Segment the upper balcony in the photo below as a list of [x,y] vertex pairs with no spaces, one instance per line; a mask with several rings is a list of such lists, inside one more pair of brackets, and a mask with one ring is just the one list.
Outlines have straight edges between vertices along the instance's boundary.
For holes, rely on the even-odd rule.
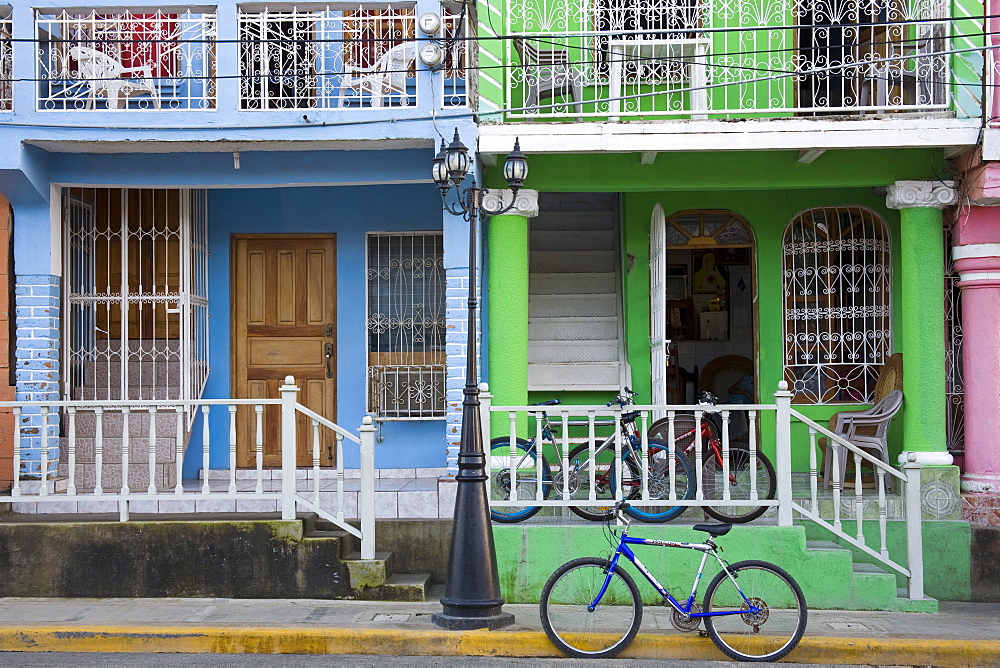
[[[31,38],[17,23],[22,13],[0,10],[0,112],[31,113],[68,112],[84,114],[99,112],[253,112],[301,110],[343,110],[347,115],[363,110],[424,110],[466,106],[470,96],[466,78],[466,41],[461,38],[469,23],[467,15],[454,12],[451,5],[441,5],[442,26],[437,38],[445,45],[443,66],[431,78],[417,56],[424,35],[416,33],[415,3],[355,4],[236,5],[236,25],[220,25],[217,7],[44,8],[34,10]],[[30,77],[33,86],[18,85]],[[21,60],[33,60],[30,70]],[[34,41],[27,49],[20,43]]]
[[983,44],[983,3],[970,0],[591,0],[507,0],[495,35],[483,34],[481,94],[505,111],[504,120],[588,120],[592,121],[830,116],[861,118],[887,114],[941,112],[959,119],[982,116]]

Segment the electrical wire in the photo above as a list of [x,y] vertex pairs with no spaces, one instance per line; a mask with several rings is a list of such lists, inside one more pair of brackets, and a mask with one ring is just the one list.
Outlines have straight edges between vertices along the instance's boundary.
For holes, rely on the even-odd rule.
[[[743,33],[782,30],[846,30],[885,27],[902,27],[921,24],[943,24],[974,21],[983,21],[994,18],[1000,18],[1000,14],[987,14],[976,15],[905,19],[900,21],[864,22],[837,24],[790,24],[759,26],[662,28],[627,30],[615,30],[614,35],[655,35],[684,34],[695,32],[708,34],[727,33]],[[68,39],[50,38],[43,40],[36,37],[26,38],[2,37],[0,42],[61,43],[107,43],[150,44],[160,43],[177,44],[189,43],[218,44],[276,43],[280,44],[297,43],[356,43],[394,41],[401,43],[408,41],[426,41],[423,37],[377,38],[282,38],[264,39],[260,38],[212,39],[201,38],[183,39],[178,38],[148,39]],[[528,37],[550,37],[552,33],[530,33],[500,34],[488,19],[495,36],[484,38],[488,40],[507,40]],[[610,31],[574,31],[561,34],[577,37],[600,36],[608,35]],[[455,39],[470,41],[484,41],[483,37],[475,35]],[[407,15],[385,15],[384,20],[409,18]],[[310,20],[304,17],[297,20]]]
[[[789,77],[800,77],[824,73],[831,74],[867,67],[877,64],[940,57],[946,55],[991,51],[1000,47],[992,45],[986,45],[967,48],[928,52],[918,56],[908,55],[881,58],[852,63],[845,63],[790,72],[789,71],[730,64],[704,63],[705,66],[721,69],[770,72],[775,75],[709,84],[695,87],[674,88],[669,91],[657,91],[646,93],[637,93],[613,97],[603,97],[584,101],[588,104],[599,104],[614,101],[627,100],[737,85],[744,85],[778,80]],[[289,124],[236,127],[257,129],[345,125],[358,125],[384,122],[384,119],[328,123]],[[529,106],[500,108],[483,113],[493,114],[567,107],[568,102]],[[96,127],[91,125],[39,124],[0,122],[4,125],[14,125],[38,127],[88,128]],[[783,53],[790,49],[746,51],[730,54],[712,54],[716,56],[749,55],[764,53]],[[280,75],[259,73],[261,74],[217,75],[212,78],[263,78]],[[223,129],[219,126],[191,126],[177,127],[161,126],[154,129],[170,130]],[[652,58],[657,62],[671,62],[681,64],[691,64],[688,60],[673,58]],[[467,72],[493,68],[498,66],[475,67],[457,67],[453,70]],[[968,85],[958,82],[925,80],[927,83],[957,86]],[[459,118],[473,116],[480,112],[469,112],[450,114],[446,118]],[[623,61],[640,62],[647,59],[639,58],[622,58]],[[22,78],[7,81],[40,81],[33,78]],[[454,35],[447,39],[451,43],[460,38]],[[605,61],[585,61],[591,64],[610,62]],[[983,87],[996,87],[1000,84],[984,84]],[[883,77],[866,77],[873,80],[881,80]],[[122,126],[122,129],[136,129],[132,126]],[[650,110],[650,114],[656,114],[657,110]],[[206,77],[189,77],[201,80]],[[416,117],[405,120],[422,120]],[[852,110],[857,107],[849,107],[844,110]],[[309,76],[324,76],[318,73]],[[437,121],[436,114],[431,120]],[[828,108],[818,108],[819,112]],[[709,114],[713,110],[704,110]],[[759,112],[766,113],[767,109]]]

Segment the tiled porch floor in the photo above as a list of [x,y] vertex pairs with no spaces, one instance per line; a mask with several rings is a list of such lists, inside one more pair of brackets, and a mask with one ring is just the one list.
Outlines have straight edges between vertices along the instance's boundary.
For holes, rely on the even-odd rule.
[[[454,479],[441,476],[419,476],[424,470],[382,470],[375,482],[375,512],[378,519],[450,519],[453,515],[457,484]],[[181,499],[166,491],[161,499],[153,501],[133,501],[130,505],[131,513],[177,513],[198,512],[231,513],[243,512],[266,513],[279,512],[278,499]],[[54,499],[46,502],[25,501],[13,503],[13,512],[20,513],[117,513],[116,501],[95,499],[58,501]],[[529,525],[561,525],[592,524],[565,507],[546,507],[522,523]],[[319,487],[320,506],[333,512],[337,510],[337,480],[321,472]],[[344,512],[346,517],[357,517],[360,480],[354,476],[344,480]],[[797,473],[793,475],[793,496],[800,505],[807,505],[810,494],[809,474]],[[224,494],[229,488],[229,474],[224,471],[213,471],[208,480],[210,491]],[[314,481],[306,476],[313,472],[302,468],[298,472],[297,491],[310,499],[315,492]],[[236,481],[237,491],[252,493],[256,486],[256,471],[240,471]],[[696,508],[689,508],[672,524],[693,524],[706,521],[714,521]],[[264,471],[268,478],[261,481],[264,492],[275,492],[281,489],[280,471]],[[842,513],[845,519],[853,512],[854,490],[848,489],[842,493]],[[199,492],[203,489],[204,480],[188,480],[183,483],[185,492]],[[896,508],[901,508],[902,500],[898,494],[889,494],[890,518],[894,517]],[[777,523],[775,508],[754,522],[758,524]],[[824,490],[819,480],[818,495],[820,500],[833,501],[833,490]],[[866,504],[874,500],[874,490],[865,489]],[[136,493],[144,493],[144,489],[136,489]],[[409,476],[397,476],[408,472]]]

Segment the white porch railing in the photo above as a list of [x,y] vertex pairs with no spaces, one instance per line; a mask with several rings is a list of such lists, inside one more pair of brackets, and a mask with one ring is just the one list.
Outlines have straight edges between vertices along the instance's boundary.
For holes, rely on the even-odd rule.
[[[374,425],[366,416],[356,435],[298,403],[294,379],[288,375],[277,399],[205,399],[174,401],[92,401],[0,402],[0,407],[11,407],[18,425],[33,419],[32,436],[23,435],[24,427],[14,430],[14,482],[9,496],[0,496],[0,501],[46,504],[77,502],[77,508],[118,509],[120,521],[128,521],[130,512],[171,513],[218,511],[222,500],[238,513],[246,501],[271,501],[285,520],[295,519],[297,507],[314,512],[361,540],[362,559],[375,558],[374,495]],[[281,481],[272,480],[271,471],[264,468],[264,415],[267,406],[279,406],[280,422]],[[188,416],[198,412],[202,418],[201,481],[182,481],[182,469],[188,434]],[[228,422],[228,465],[212,470],[210,416],[214,410],[224,411]],[[309,420],[312,466],[307,472],[296,467],[297,424],[301,415]],[[330,468],[320,467],[323,430],[332,432],[336,440],[335,489],[331,492],[323,490]],[[240,406],[251,407],[253,441],[242,445],[237,424],[237,411]],[[360,469],[347,469],[344,464],[345,442],[359,445]],[[237,467],[237,446],[244,446],[254,453],[255,467],[249,470]],[[29,449],[37,451],[39,472],[30,475],[20,472]],[[158,451],[173,448],[173,475],[167,475]],[[355,493],[347,491],[347,480],[360,479],[356,510],[348,514]],[[92,422],[94,438],[77,437],[83,422]],[[175,428],[167,443],[156,434],[167,426]],[[87,450],[87,467],[79,460],[82,448]],[[60,420],[65,421],[65,438],[58,436]],[[347,521],[356,515],[361,520],[358,528]],[[52,474],[58,460],[61,475]],[[260,512],[259,503],[251,512]]]
[[[791,408],[792,395],[783,380],[772,404],[734,404],[711,407],[721,415],[723,462],[729,462],[733,418],[740,412],[747,417],[747,446],[755,454],[757,426],[774,419],[776,494],[774,499],[766,499],[763,490],[753,489],[746,499],[705,498],[703,491],[702,464],[710,451],[697,434],[690,458],[697,484],[694,499],[680,499],[673,484],[667,485],[650,473],[647,459],[640,476],[631,481],[628,496],[632,504],[651,507],[758,506],[776,507],[779,526],[790,526],[804,520],[815,523],[908,579],[908,596],[914,599],[924,598],[919,463],[904,464],[903,474]],[[491,507],[529,507],[610,506],[611,496],[599,496],[593,475],[580,485],[589,487],[583,496],[573,490],[570,476],[559,473],[572,470],[569,452],[583,443],[589,446],[574,457],[578,463],[586,460],[588,473],[596,470],[594,452],[609,433],[597,436],[599,426],[617,424],[623,411],[639,411],[636,423],[642,438],[642,450],[648,452],[648,432],[654,413],[667,415],[673,434],[673,421],[682,415],[692,415],[698,425],[707,408],[703,405],[579,406],[492,406],[492,396],[484,392],[480,398],[482,406],[483,442],[489,444],[490,415],[501,414],[510,425],[510,444],[518,437],[540,439],[543,432],[543,409],[559,434],[542,446],[547,461],[554,449],[548,483],[519,486],[517,475],[531,483],[544,478],[542,457],[517,465],[522,449],[511,448],[509,464],[503,457],[498,463],[487,457],[487,474],[491,476],[502,469],[510,489],[518,489],[517,498],[490,498]],[[833,517],[821,502],[817,456],[816,433],[827,437],[834,470],[843,456],[854,457],[856,482],[850,510],[845,512],[840,505],[844,497],[839,480],[833,476]],[[908,539],[905,566],[888,555],[888,519],[890,502],[897,501]],[[792,437],[794,422],[807,427],[810,441],[795,443],[796,452],[809,451],[808,491],[793,490]],[[873,493],[862,488],[861,462],[892,477],[899,497],[893,499],[887,494],[884,477],[876,474],[878,484]],[[603,460],[614,458],[614,480],[622,480],[623,435],[616,425],[616,435]],[[866,538],[864,528],[874,521],[878,525],[878,540]],[[626,497],[625,484],[611,485],[616,500]],[[681,446],[670,441],[668,457],[682,457]],[[518,424],[523,424],[527,413],[528,434],[518,434]],[[845,530],[844,521],[855,522],[853,534]],[[574,438],[569,435],[574,424],[581,434]],[[873,504],[877,506],[877,516],[870,511]]]

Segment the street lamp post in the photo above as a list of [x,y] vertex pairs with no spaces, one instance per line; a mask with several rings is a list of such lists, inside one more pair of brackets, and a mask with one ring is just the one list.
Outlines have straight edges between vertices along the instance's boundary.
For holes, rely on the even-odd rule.
[[[433,178],[441,193],[443,208],[451,214],[461,216],[469,222],[469,272],[466,380],[463,392],[462,421],[458,460],[457,489],[445,594],[441,600],[443,611],[432,616],[433,623],[439,627],[455,630],[486,628],[497,629],[514,623],[514,616],[503,611],[504,600],[501,595],[486,487],[485,457],[481,431],[479,392],[477,381],[475,322],[477,305],[476,292],[477,221],[480,216],[500,215],[512,209],[527,172],[527,163],[517,140],[504,165],[504,175],[514,196],[507,205],[497,210],[485,208],[482,198],[489,190],[476,187],[475,178],[462,193],[462,184],[471,166],[468,150],[461,141],[456,128],[454,139],[446,148],[442,138],[441,150],[433,161]],[[457,204],[449,204],[446,197],[453,188],[457,197]]]

